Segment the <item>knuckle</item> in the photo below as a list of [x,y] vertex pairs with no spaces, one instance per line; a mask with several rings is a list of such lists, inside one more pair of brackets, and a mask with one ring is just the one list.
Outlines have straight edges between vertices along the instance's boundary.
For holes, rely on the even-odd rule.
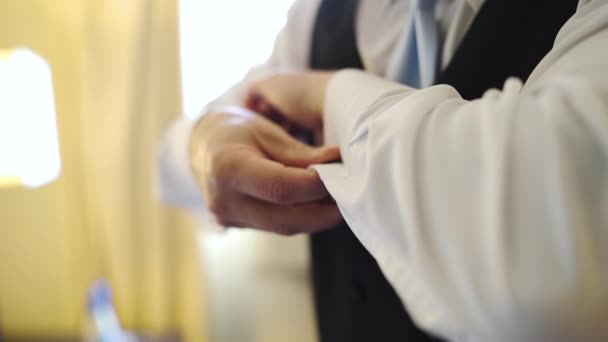
[[227,218],[230,212],[229,206],[229,202],[224,200],[222,197],[216,194],[209,199],[208,207],[211,212],[217,217]]
[[285,182],[280,178],[276,178],[268,185],[267,190],[267,195],[269,200],[273,202],[289,204],[293,201],[293,187],[289,183]]
[[297,231],[288,225],[277,225],[273,227],[270,230],[276,234],[283,236],[288,236],[286,237],[292,236],[297,234]]
[[211,182],[219,188],[229,187],[232,182],[233,175],[232,172],[231,161],[229,157],[229,153],[223,153],[219,152],[212,155],[210,159],[210,173]]
[[275,233],[282,236],[292,236],[297,234],[300,232],[299,229],[298,225],[292,222],[275,222],[270,225],[270,230]]
[[236,226],[235,222],[230,218],[225,216],[217,216],[216,214],[215,218],[217,223],[222,226],[225,227],[229,227]]
[[300,234],[300,231],[297,230],[292,227],[286,226],[284,226],[282,231],[281,231],[280,235],[290,237],[290,236],[294,236]]

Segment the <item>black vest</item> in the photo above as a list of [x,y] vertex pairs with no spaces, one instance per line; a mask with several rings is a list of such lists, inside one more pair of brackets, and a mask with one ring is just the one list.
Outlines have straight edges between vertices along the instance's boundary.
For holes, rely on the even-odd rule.
[[[354,236],[347,225],[343,224],[335,229],[314,235],[311,242],[315,296],[321,342],[349,342],[436,341],[416,327],[404,309],[395,292],[384,277],[375,261]],[[500,88],[508,77],[514,76],[526,80],[534,68],[549,51],[560,28],[576,10],[578,0],[487,0],[480,10],[472,25],[448,66],[437,78],[437,83],[453,85],[465,99],[479,98],[488,88]],[[314,29],[310,62],[310,68],[318,69],[362,68],[362,62],[357,50],[354,29],[358,0],[324,0],[320,7]]]

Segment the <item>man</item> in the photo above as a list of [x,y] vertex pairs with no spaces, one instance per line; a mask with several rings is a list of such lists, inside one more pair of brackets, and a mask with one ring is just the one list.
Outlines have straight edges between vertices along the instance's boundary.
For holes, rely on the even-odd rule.
[[[604,322],[608,308],[607,259],[608,227],[606,179],[608,66],[608,1],[502,1],[364,1],[323,1],[319,7],[310,1],[298,1],[265,69],[280,67],[305,69],[308,53],[300,45],[312,31],[311,67],[337,69],[362,66],[368,71],[294,72],[256,81],[256,71],[218,103],[240,103],[254,111],[210,105],[209,114],[195,124],[189,141],[193,169],[210,209],[227,225],[256,227],[290,234],[323,230],[335,223],[336,213],[314,173],[299,168],[336,159],[335,149],[307,147],[288,137],[286,131],[324,130],[325,144],[339,144],[342,163],[314,166],[353,232],[374,257],[418,325],[444,339],[470,341],[559,340],[605,340],[608,336]],[[394,308],[395,299],[360,252],[348,239],[348,230],[339,228],[316,235],[313,248],[321,333],[323,341],[406,340],[431,339],[410,326],[406,315]],[[356,305],[344,297],[348,281],[363,283],[351,296],[369,304]],[[370,75],[377,74],[409,84],[411,88]],[[177,141],[183,134],[175,126],[169,141]],[[282,131],[262,114],[289,129]],[[500,86],[510,77],[501,90],[484,91]],[[435,75],[437,62],[442,72]]]

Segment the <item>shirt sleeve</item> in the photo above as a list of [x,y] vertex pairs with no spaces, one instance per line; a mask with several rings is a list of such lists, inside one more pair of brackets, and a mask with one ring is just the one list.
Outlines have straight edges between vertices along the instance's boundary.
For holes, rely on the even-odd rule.
[[440,85],[421,90],[415,90],[354,70],[340,71],[331,82],[326,93],[325,132],[338,139],[344,163],[315,166],[353,231],[374,257],[418,324],[450,340],[469,341],[608,341],[608,265],[608,4],[604,1],[590,1],[563,27],[552,50],[540,64],[526,84],[516,79],[509,79],[502,90],[489,90],[480,100],[466,101],[450,86]]
[[[278,35],[271,56],[267,62],[251,69],[243,79],[205,107],[201,112],[201,116],[208,112],[221,109],[228,106],[237,106],[241,104],[249,86],[253,81],[277,71],[279,69],[303,69],[307,67],[309,46],[312,35],[312,27],[318,6],[319,0],[297,0],[289,11],[288,18],[285,26]],[[191,132],[198,119],[190,119],[182,117],[175,121],[167,131],[159,149],[157,166],[158,172],[158,192],[161,199],[170,204],[188,209],[198,216],[207,217],[207,212],[203,198],[191,169],[189,157],[189,141]]]

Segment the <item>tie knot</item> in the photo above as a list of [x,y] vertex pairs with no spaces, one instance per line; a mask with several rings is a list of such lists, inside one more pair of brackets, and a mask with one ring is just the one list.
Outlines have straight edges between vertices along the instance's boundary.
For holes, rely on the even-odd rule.
[[418,0],[417,3],[417,7],[422,10],[433,10],[435,7],[437,3],[437,0]]

